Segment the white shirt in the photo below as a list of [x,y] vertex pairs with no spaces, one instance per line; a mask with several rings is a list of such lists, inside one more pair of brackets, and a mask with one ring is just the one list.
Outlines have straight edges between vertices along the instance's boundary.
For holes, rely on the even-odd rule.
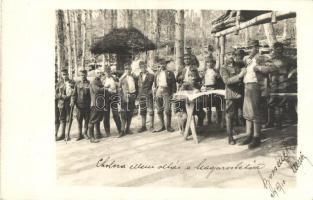
[[128,92],[131,93],[135,93],[136,92],[135,83],[135,82],[132,76],[127,76],[126,79],[128,86]]
[[163,87],[167,87],[166,75],[165,71],[161,71],[158,76],[158,86]]
[[204,81],[206,86],[211,85],[215,85],[216,83],[216,76],[217,74],[215,70],[211,68],[208,68],[205,73]]
[[186,66],[186,71],[184,79],[184,82],[189,82],[189,73],[190,71],[189,66]]
[[247,72],[243,79],[244,83],[255,83],[259,82],[257,80],[256,72],[255,74],[254,68],[257,64],[256,61],[256,57],[255,55],[252,59],[248,58],[245,59],[245,62],[250,64],[247,65]]
[[116,84],[113,78],[114,77],[107,77],[104,82],[104,86],[107,90],[108,89],[109,92],[115,92],[113,93],[117,92],[116,89]]

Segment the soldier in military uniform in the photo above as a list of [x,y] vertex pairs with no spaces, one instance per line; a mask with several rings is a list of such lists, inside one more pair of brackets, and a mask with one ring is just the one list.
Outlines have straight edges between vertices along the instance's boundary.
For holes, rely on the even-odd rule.
[[[176,81],[174,73],[171,71],[166,69],[167,63],[165,59],[159,59],[158,64],[159,64],[158,69],[158,73],[156,74],[155,81],[155,89],[156,93],[155,95],[157,108],[157,112],[161,123],[161,127],[158,129],[154,130],[154,132],[160,132],[166,130],[169,132],[173,132],[174,130],[171,126],[172,111],[171,110],[171,102],[170,102],[173,96],[173,95],[176,91]],[[165,111],[166,119],[166,127],[165,124],[164,117],[164,113]]]
[[[220,79],[220,73],[214,68],[216,63],[216,61],[212,58],[214,57],[205,57],[205,65],[204,76],[202,81],[203,89],[201,89],[206,91],[210,90],[214,90],[217,89],[217,81],[219,77]],[[208,96],[204,98],[205,104],[204,104],[207,109],[207,116],[208,124],[212,123],[211,122],[212,111],[212,107],[216,107],[217,119],[217,123],[221,125],[222,115],[221,106],[222,102],[221,101],[218,97],[212,96]]]
[[226,60],[226,65],[224,66],[220,69],[220,73],[225,84],[226,88],[225,87],[226,97],[225,95],[226,103],[226,122],[228,138],[228,143],[232,145],[236,143],[233,137],[233,126],[234,118],[235,114],[242,105],[243,101],[243,87],[242,80],[247,70],[240,65],[240,60],[241,52],[237,49],[233,54],[234,59],[232,57]]
[[119,81],[120,95],[120,112],[122,125],[121,128],[121,135],[120,133],[118,137],[122,137],[126,134],[131,134],[130,127],[135,107],[135,101],[137,94],[138,89],[137,86],[135,78],[131,73],[131,68],[129,64],[126,64],[124,67],[125,72],[121,77]]
[[100,135],[100,122],[102,121],[104,112],[104,87],[102,82],[100,78],[102,73],[100,69],[97,69],[95,78],[91,83],[90,86],[90,91],[91,103],[90,114],[89,125],[88,125],[90,141],[91,143],[95,143],[99,142],[98,138],[94,133],[94,129],[96,128],[97,135]]
[[[200,91],[201,87],[201,81],[202,81],[199,75],[199,73],[197,69],[194,65],[191,64],[191,58],[189,54],[185,54],[184,59],[184,61],[185,67],[178,71],[176,78],[177,82],[179,86],[179,90],[189,90],[196,89]],[[198,126],[203,126],[203,122],[205,117],[205,113],[203,109],[203,100],[199,98],[198,98],[196,103],[197,105],[194,110],[194,114],[198,116]],[[187,115],[182,114],[186,113],[185,105],[183,101],[181,101],[177,104],[180,106],[176,106],[176,110],[180,111],[184,112],[183,113],[181,113],[183,117]]]
[[[89,139],[88,135],[87,135],[89,119],[90,111],[90,105],[91,101],[90,96],[90,83],[87,79],[87,71],[83,69],[79,71],[80,80],[76,82],[74,89],[73,96],[72,94],[71,106],[77,105],[76,106],[76,114],[78,125],[78,134],[77,141],[83,139],[83,138],[88,139]],[[84,122],[84,130],[82,133],[83,124],[83,120]]]
[[[269,74],[270,81],[269,84],[271,93],[287,93],[289,88],[290,84],[288,77],[289,73],[296,68],[296,62],[290,58],[283,55],[284,48],[282,43],[276,42],[273,46],[273,53],[271,56],[269,63],[277,68],[277,70]],[[277,128],[281,128],[281,123],[282,113],[287,102],[287,98],[283,96],[270,96],[268,100],[268,120],[264,127],[265,128],[273,127],[274,124]]]
[[241,144],[249,144],[247,148],[252,149],[260,146],[261,142],[260,136],[261,132],[261,121],[260,102],[264,76],[265,75],[274,71],[278,69],[272,65],[265,65],[262,58],[259,53],[259,40],[252,40],[248,42],[250,47],[251,47],[251,51],[249,55],[244,58],[244,62],[246,66],[246,73],[243,80],[245,84],[245,92],[243,110],[243,114],[246,121],[246,129],[248,136]]
[[105,90],[105,98],[104,117],[103,122],[106,135],[106,136],[110,136],[110,111],[112,111],[114,121],[116,125],[119,134],[121,134],[121,122],[120,117],[118,113],[118,105],[119,101],[118,90],[118,81],[117,77],[114,77],[111,72],[111,68],[109,66],[105,68],[105,71],[104,78],[103,82]]
[[140,61],[139,64],[141,71],[138,77],[138,94],[140,110],[140,114],[142,119],[142,125],[138,132],[143,132],[147,130],[146,125],[146,123],[147,111],[150,117],[150,129],[152,130],[154,127],[154,107],[153,94],[152,87],[154,83],[154,75],[148,72],[147,69],[147,63],[144,61]]
[[197,58],[192,52],[192,50],[190,46],[187,46],[186,49],[186,54],[190,56],[190,65],[191,65],[197,68],[199,67],[199,62]]
[[74,82],[70,79],[69,78],[68,73],[66,69],[63,69],[61,73],[62,78],[58,83],[56,87],[56,95],[58,111],[58,116],[57,114],[58,119],[56,119],[56,130],[58,130],[60,125],[58,124],[61,124],[61,135],[58,135],[58,133],[56,133],[57,137],[56,138],[57,141],[64,139],[68,139],[70,138],[65,138],[66,124],[69,120],[70,108],[70,102],[73,91]]

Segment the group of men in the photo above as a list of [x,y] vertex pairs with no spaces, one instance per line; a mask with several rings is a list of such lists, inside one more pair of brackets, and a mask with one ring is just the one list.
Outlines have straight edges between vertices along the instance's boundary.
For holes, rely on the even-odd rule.
[[[129,63],[124,66],[125,73],[119,78],[112,74],[109,66],[103,70],[97,69],[95,79],[89,83],[87,79],[87,70],[80,70],[80,80],[75,83],[69,79],[66,69],[62,71],[62,79],[56,84],[56,140],[69,140],[69,135],[65,134],[67,122],[75,105],[79,132],[76,140],[88,139],[93,143],[99,142],[98,138],[110,136],[110,115],[111,111],[120,137],[132,133],[130,128],[136,101],[138,99],[142,123],[138,132],[143,132],[147,130],[147,114],[150,118],[150,131],[155,132],[167,131],[174,132],[171,124],[173,112],[177,114],[180,129],[183,133],[187,118],[185,101],[173,97],[177,91],[186,90],[202,91],[220,89],[219,80],[225,84],[225,101],[226,122],[228,137],[228,143],[232,145],[236,144],[233,134],[233,126],[235,118],[245,120],[247,137],[242,144],[249,144],[249,148],[255,148],[260,146],[261,118],[260,105],[264,98],[268,105],[269,110],[267,127],[274,125],[280,126],[281,113],[286,100],[279,97],[271,97],[263,94],[265,89],[271,92],[288,92],[288,77],[296,64],[283,55],[283,44],[278,42],[274,44],[271,56],[265,57],[259,54],[259,42],[255,40],[249,42],[250,53],[246,57],[243,50],[235,50],[220,68],[216,67],[216,62],[212,54],[205,57],[203,68],[199,67],[199,63],[189,47],[184,57],[184,65],[175,73],[167,68],[167,61],[159,58],[154,68],[154,73],[150,73],[147,69],[147,63],[143,60],[139,61],[140,73],[135,77],[131,72]],[[216,107],[217,122],[222,123],[222,103],[218,100],[210,97],[198,98],[193,115],[197,115],[197,125],[202,127],[207,114],[208,125],[211,123],[212,107]],[[161,125],[158,129],[154,126],[155,109]],[[105,135],[100,132],[100,125],[103,120]],[[265,80],[270,83],[264,85]],[[58,132],[61,125],[61,133]]]

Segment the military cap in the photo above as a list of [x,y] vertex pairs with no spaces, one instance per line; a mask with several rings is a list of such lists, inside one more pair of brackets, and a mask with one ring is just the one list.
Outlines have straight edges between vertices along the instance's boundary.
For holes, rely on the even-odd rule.
[[61,73],[66,73],[67,74],[68,73],[68,69],[63,69],[62,68]]
[[244,55],[244,50],[240,49],[237,49],[233,51],[233,55],[245,56]]
[[214,49],[214,48],[210,43],[208,46],[208,50],[213,51]]
[[191,46],[186,46],[185,49],[191,49]]
[[140,60],[139,63],[139,67],[147,67],[147,62],[143,60]]
[[259,41],[257,40],[252,40],[248,41],[248,46],[259,46]]
[[279,47],[283,48],[284,44],[283,46],[283,43],[279,42],[275,42],[273,45],[273,48],[281,48]]
[[87,74],[87,70],[83,69],[80,69],[79,72],[81,74]]
[[158,60],[158,64],[161,65],[167,65],[168,62],[165,60],[167,59],[161,58]]
[[131,67],[128,63],[124,65],[124,66],[125,71],[127,69],[131,69]]

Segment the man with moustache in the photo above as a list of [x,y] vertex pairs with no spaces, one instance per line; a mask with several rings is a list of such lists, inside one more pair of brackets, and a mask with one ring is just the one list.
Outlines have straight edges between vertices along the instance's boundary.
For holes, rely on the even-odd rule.
[[233,145],[236,143],[233,137],[233,126],[234,118],[235,114],[242,105],[243,101],[243,86],[242,81],[244,76],[246,72],[246,68],[242,68],[241,62],[241,58],[242,52],[239,50],[235,50],[233,53],[233,57],[227,59],[225,65],[220,69],[220,73],[225,84],[225,88],[226,96],[225,95],[226,103],[226,110],[225,108],[226,116],[226,123],[228,138],[228,144]]
[[147,130],[146,126],[146,122],[147,112],[150,117],[150,130],[153,130],[154,126],[154,105],[152,88],[154,83],[154,75],[148,72],[147,69],[147,64],[145,61],[141,61],[140,60],[139,65],[141,71],[138,77],[138,94],[140,110],[140,113],[142,121],[142,125],[138,132],[143,132]]
[[121,133],[121,122],[120,117],[118,113],[118,104],[120,99],[118,95],[118,79],[112,75],[112,74],[110,66],[107,66],[104,71],[104,78],[103,83],[105,91],[105,98],[104,115],[103,122],[106,135],[106,137],[111,135],[110,134],[110,111],[112,111],[114,121],[116,125],[118,132],[119,136]]
[[135,101],[137,96],[137,92],[138,90],[135,77],[131,74],[131,68],[129,64],[127,62],[124,67],[125,72],[124,73],[121,77],[119,81],[120,95],[120,105],[121,111],[120,109],[121,121],[121,132],[118,137],[122,137],[126,134],[131,134],[130,127],[135,107]]
[[[95,72],[95,79],[91,82],[90,87],[91,105],[90,114],[89,127],[88,125],[90,141],[92,143],[98,143],[99,141],[98,139],[100,135],[101,137],[100,128],[100,122],[102,121],[104,113],[104,87],[101,78],[102,71],[100,69],[96,69]],[[94,133],[94,128],[96,128],[96,132],[98,136],[98,138]]]
[[[269,77],[270,81],[269,84],[271,93],[287,93],[289,88],[290,84],[288,76],[291,71],[295,69],[297,65],[295,61],[290,58],[283,55],[284,48],[283,43],[277,42],[273,44],[273,53],[270,58],[269,63],[277,67],[277,71],[270,73]],[[287,98],[283,96],[270,96],[268,99],[268,120],[264,127],[265,128],[269,128],[274,126],[279,129],[281,128],[281,122],[282,114],[284,107],[287,102]]]
[[[78,141],[84,138],[89,139],[88,135],[87,134],[89,120],[90,110],[91,97],[90,96],[90,83],[87,79],[87,71],[83,69],[82,68],[79,72],[80,80],[77,81],[75,85],[74,90],[71,101],[71,106],[76,106],[76,114],[78,125],[78,134],[77,141]],[[82,133],[83,125],[83,120],[84,122],[84,130]]]
[[[68,140],[70,138],[66,137],[65,138],[66,125],[69,121],[70,110],[70,102],[73,91],[74,82],[70,79],[68,73],[67,69],[63,69],[61,72],[61,80],[57,83],[56,88],[56,97],[58,113],[56,121],[56,141],[62,140],[64,139]],[[60,124],[61,124],[61,134],[60,136],[58,131]]]
[[[171,108],[171,101],[173,97],[173,95],[176,91],[176,81],[174,73],[171,71],[166,69],[167,65],[167,64],[166,60],[161,58],[158,62],[158,71],[155,78],[155,88],[156,94],[155,94],[157,109],[157,113],[161,123],[161,127],[160,128],[153,131],[154,132],[160,132],[166,130],[168,131],[166,132],[173,132],[175,131],[171,126],[172,111]],[[164,116],[164,112],[166,116],[166,124],[165,126]]]

